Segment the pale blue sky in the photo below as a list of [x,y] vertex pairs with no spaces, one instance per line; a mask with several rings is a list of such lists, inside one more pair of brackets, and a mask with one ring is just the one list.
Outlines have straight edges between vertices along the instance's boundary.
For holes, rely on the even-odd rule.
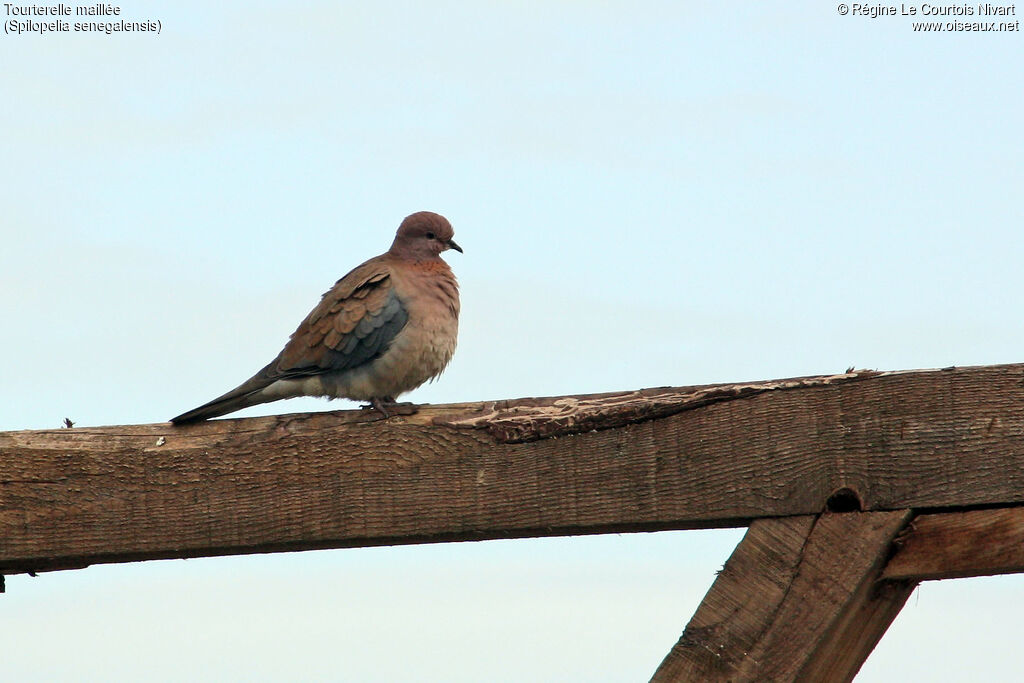
[[[897,369],[1022,361],[1024,78],[1021,34],[914,33],[908,19],[841,17],[831,3],[565,2],[545,3],[138,2],[121,6],[128,18],[161,18],[162,35],[0,36],[0,198],[0,312],[9,332],[0,337],[0,429],[55,428],[66,415],[82,426],[163,421],[238,384],[271,359],[320,294],[351,267],[386,249],[402,216],[423,208],[447,214],[466,253],[448,257],[464,288],[460,347],[446,375],[408,398],[433,403],[832,373],[851,366]],[[141,674],[188,678],[389,680],[414,672],[435,680],[637,680],[651,673],[677,636],[741,532],[733,530],[339,551],[119,566],[9,579],[0,624],[9,637],[5,666],[26,680],[54,676],[134,680]],[[925,585],[911,601],[857,680],[1022,678],[1015,606],[1024,601],[1024,579],[1006,577]],[[311,398],[250,409],[248,415],[330,408]]]

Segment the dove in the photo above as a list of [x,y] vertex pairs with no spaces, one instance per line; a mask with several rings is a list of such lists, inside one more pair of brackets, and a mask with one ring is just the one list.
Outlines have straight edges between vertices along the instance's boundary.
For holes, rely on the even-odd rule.
[[435,212],[421,211],[405,217],[388,252],[366,261],[338,280],[296,329],[279,355],[247,381],[216,399],[171,419],[176,426],[221,416],[249,406],[300,396],[343,398],[367,402],[387,417],[397,397],[440,375],[451,360],[456,347],[460,306],[458,283],[451,269],[439,255],[448,249],[463,251],[453,239],[454,233],[448,220]]

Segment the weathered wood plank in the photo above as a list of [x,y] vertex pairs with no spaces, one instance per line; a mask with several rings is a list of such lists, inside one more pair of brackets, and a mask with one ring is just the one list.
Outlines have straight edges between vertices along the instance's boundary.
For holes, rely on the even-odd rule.
[[926,514],[918,516],[897,540],[895,553],[883,571],[883,577],[889,579],[926,580],[1024,572],[1024,507],[976,510],[960,512]]
[[910,511],[886,512],[825,514],[817,518],[803,517],[755,522],[719,576],[681,638],[654,675],[653,681],[850,681],[913,590],[909,583],[875,585],[893,539],[911,516]]
[[802,552],[799,568],[767,631],[751,651],[739,669],[739,680],[840,682],[852,680],[866,658],[909,596],[909,590],[875,590],[875,584],[888,557],[893,539],[912,517],[909,510],[885,512],[823,514],[817,521]]
[[791,584],[798,568],[804,546],[817,518],[811,515],[795,517],[755,520],[726,563],[678,641],[651,679],[655,683],[668,683],[672,681],[726,681],[732,679],[743,661],[767,628]]
[[856,491],[865,510],[1024,504],[1024,365],[919,372],[867,373],[737,385],[659,389],[617,394],[423,407],[418,413],[377,422],[371,412],[352,411],[216,421],[178,429],[167,424],[0,433],[0,573],[143,559],[366,545],[744,525],[758,517],[817,514],[833,490],[846,487]]
[[838,681],[844,682],[853,680],[863,664],[899,613],[919,583],[912,581],[865,581],[850,601],[851,606],[843,611],[832,631],[796,679],[810,683]]

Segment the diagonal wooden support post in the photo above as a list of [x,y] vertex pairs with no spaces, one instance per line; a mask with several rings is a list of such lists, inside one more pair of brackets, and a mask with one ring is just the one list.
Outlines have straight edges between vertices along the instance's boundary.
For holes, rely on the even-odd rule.
[[916,581],[878,581],[895,537],[911,518],[910,510],[887,512],[854,512],[755,520],[716,580],[680,638],[654,675],[652,681],[850,681],[916,587]]

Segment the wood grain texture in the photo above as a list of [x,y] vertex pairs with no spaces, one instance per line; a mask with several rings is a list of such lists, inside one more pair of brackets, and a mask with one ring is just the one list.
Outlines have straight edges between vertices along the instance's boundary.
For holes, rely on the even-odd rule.
[[960,512],[926,514],[918,516],[897,540],[895,553],[885,568],[883,575],[886,579],[929,580],[1020,572],[1024,571],[1024,507],[976,510]]
[[803,548],[817,518],[807,515],[797,517],[755,520],[726,563],[678,641],[651,679],[656,683],[668,683],[674,681],[731,681],[743,661],[767,629],[791,585],[799,565]]
[[368,545],[747,525],[754,518],[817,514],[831,493],[844,486],[856,491],[866,510],[1024,504],[1024,365],[1010,365],[920,372],[866,373],[736,385],[655,389],[611,394],[423,407],[414,414],[381,421],[369,410],[222,420],[178,428],[165,424],[0,433],[0,574],[103,562]]
[[[834,622],[831,631],[799,674],[795,680],[811,683],[822,682],[843,682],[852,681],[872,651],[895,619],[919,583],[912,581],[869,581],[863,583]],[[873,568],[871,576],[877,575]]]
[[680,640],[653,676],[653,681],[850,681],[911,593],[911,584],[875,584],[888,556],[892,540],[911,517],[910,511],[887,512],[847,513],[754,522],[697,611]]

